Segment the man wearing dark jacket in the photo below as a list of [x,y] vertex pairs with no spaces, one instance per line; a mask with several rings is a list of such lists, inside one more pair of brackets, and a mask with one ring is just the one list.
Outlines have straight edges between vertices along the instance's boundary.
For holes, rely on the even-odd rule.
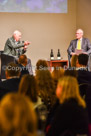
[[[9,39],[7,40],[4,48],[4,54],[13,56],[15,59],[17,64],[18,62],[17,63],[18,60],[20,55],[22,55],[27,51],[28,45],[31,43],[27,41],[23,42],[25,41],[20,41],[21,37],[21,32],[17,30],[15,30],[12,37],[11,38],[7,38]],[[31,61],[28,57],[28,62],[27,67],[30,67],[31,67]],[[32,74],[34,74],[30,71],[32,70],[29,68],[29,73]]]
[[6,68],[5,75],[6,73],[6,80],[0,82],[0,99],[5,95],[8,93],[12,92],[16,93],[14,92],[18,92],[18,88],[20,81],[20,69],[16,63],[15,65],[12,61],[11,64],[10,62]]
[[27,56],[23,54],[24,55],[20,55],[19,59],[18,63],[19,61],[19,65],[21,73],[20,77],[21,77],[26,74],[30,74],[29,73],[27,66]]
[[78,77],[77,77],[79,85],[80,91],[81,96],[82,96],[86,95],[86,91],[88,87],[89,84],[91,84],[91,72],[89,72],[87,67],[88,61],[88,55],[86,54],[81,54],[78,56],[77,65],[77,69]]
[[17,29],[16,32],[15,30],[12,37],[7,39],[4,49],[4,54],[10,55],[14,56],[19,57],[19,55],[24,54],[26,52],[27,46],[31,43],[27,41],[23,42],[25,41],[20,41],[21,37],[21,31],[20,33]]
[[76,39],[75,39],[71,41],[69,46],[67,50],[68,54],[69,65],[70,67],[70,60],[71,56],[75,55],[76,53],[76,48],[79,52],[79,50],[83,50],[81,51],[89,55],[90,53],[91,55],[91,44],[88,38],[84,38],[83,35],[83,30],[82,29],[78,29],[76,32]]

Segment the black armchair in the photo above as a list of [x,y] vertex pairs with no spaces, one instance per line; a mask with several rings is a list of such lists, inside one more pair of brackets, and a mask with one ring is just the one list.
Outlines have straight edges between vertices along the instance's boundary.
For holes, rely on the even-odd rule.
[[4,51],[0,51],[0,82],[1,80],[1,55],[3,52]]
[[72,56],[69,54],[68,55],[68,65],[70,69],[71,65],[71,62],[70,61]]
[[0,51],[0,74],[1,72],[0,77],[2,79],[6,79],[5,75],[5,71],[7,64],[11,62],[15,62],[15,58],[12,56],[8,56],[10,55],[3,54],[3,51]]

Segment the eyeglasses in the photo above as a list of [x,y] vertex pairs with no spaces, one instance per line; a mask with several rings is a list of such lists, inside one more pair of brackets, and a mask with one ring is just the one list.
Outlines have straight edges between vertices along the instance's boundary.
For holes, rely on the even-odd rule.
[[78,34],[82,34],[80,33],[75,33]]

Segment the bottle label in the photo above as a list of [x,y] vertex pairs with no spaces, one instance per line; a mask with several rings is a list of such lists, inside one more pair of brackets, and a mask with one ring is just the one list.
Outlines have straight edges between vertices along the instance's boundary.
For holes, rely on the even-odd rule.
[[62,59],[60,58],[62,57],[57,57],[58,60]]
[[51,57],[51,60],[54,60],[54,57]]

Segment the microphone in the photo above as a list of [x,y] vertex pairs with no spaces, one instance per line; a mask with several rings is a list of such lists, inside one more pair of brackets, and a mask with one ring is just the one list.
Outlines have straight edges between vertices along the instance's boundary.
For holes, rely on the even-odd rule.
[[24,43],[24,41],[21,42]]

